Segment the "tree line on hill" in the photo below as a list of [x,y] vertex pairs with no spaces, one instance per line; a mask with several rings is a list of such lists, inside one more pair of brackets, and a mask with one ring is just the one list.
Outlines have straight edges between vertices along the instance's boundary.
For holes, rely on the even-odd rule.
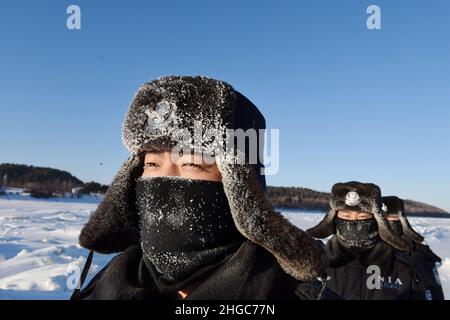
[[[297,187],[274,187],[268,186],[266,192],[268,197],[274,206],[274,207],[286,209],[310,210],[325,211],[330,209],[330,193],[320,192],[305,188]],[[405,214],[412,216],[446,217],[450,217],[450,214],[439,208],[420,202],[409,200],[405,200]]]
[[[45,197],[43,198],[62,196],[69,194],[73,196],[79,196],[85,194],[105,194],[109,186],[94,182],[85,183],[68,172],[56,169],[16,164],[7,164],[0,164],[0,177],[1,181],[0,190],[0,194],[6,187],[23,189],[35,197]],[[325,211],[329,209],[330,194],[325,192],[320,192],[305,188],[299,187],[280,187],[268,186],[266,192],[269,199],[275,208],[286,209]],[[410,215],[450,217],[448,213],[443,210],[430,205],[410,200],[405,200],[405,212]]]
[[84,194],[99,193],[101,194],[106,192],[108,186],[93,182],[85,183],[68,172],[61,170],[45,167],[40,167],[18,164],[5,163],[0,165],[0,175],[1,183],[0,188],[4,194],[6,188],[20,188],[34,197],[39,198],[45,198],[61,196],[69,194],[78,196]]

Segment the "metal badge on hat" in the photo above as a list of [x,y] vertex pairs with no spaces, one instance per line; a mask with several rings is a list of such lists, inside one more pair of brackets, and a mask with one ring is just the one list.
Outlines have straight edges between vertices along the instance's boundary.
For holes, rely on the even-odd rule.
[[147,116],[147,121],[148,129],[149,133],[154,134],[165,130],[173,123],[174,119],[174,114],[176,106],[175,104],[166,100],[162,100],[156,104],[155,108],[153,109],[148,108],[145,112]]
[[347,193],[345,203],[349,206],[357,206],[360,202],[360,197],[357,192],[353,191],[351,191]]

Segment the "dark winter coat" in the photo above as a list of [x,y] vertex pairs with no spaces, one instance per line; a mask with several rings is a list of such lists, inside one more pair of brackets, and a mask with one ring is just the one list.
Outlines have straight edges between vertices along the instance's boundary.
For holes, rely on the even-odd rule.
[[415,257],[428,267],[432,268],[436,266],[436,264],[440,264],[441,262],[441,258],[434,253],[430,248],[428,245],[425,245],[417,242],[413,242],[413,247],[412,251]]
[[[426,267],[413,255],[397,250],[382,240],[378,241],[374,248],[358,256],[353,255],[342,246],[335,236],[327,242],[327,250],[331,257],[330,267],[327,271],[327,287],[343,297],[344,299],[357,300],[438,300],[443,298],[435,290],[437,283],[432,271]],[[368,266],[378,266],[380,271],[379,277],[374,275],[374,271]]]
[[235,253],[222,260],[208,266],[193,275],[181,283],[169,283],[163,280],[156,271],[147,267],[142,258],[142,251],[139,245],[132,246],[116,257],[102,270],[91,281],[82,291],[77,299],[84,300],[139,300],[146,299],[153,300],[178,299],[176,292],[195,283],[195,286],[186,299],[191,300],[225,300],[246,299],[250,300],[283,299],[291,300],[300,299],[335,299],[340,298],[331,292],[320,281],[303,283],[285,273],[281,268],[271,253],[249,241],[244,241]]
[[436,280],[435,282],[431,284],[430,289],[435,300],[445,300],[437,268],[441,263],[441,258],[434,253],[429,246],[414,241],[412,252],[413,257],[419,261],[427,270],[431,271],[434,276]]

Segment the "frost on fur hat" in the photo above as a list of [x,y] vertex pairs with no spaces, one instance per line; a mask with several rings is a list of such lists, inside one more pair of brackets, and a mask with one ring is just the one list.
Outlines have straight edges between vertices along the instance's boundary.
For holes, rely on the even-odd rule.
[[411,239],[420,243],[424,241],[423,236],[418,233],[413,229],[404,213],[404,201],[396,196],[386,196],[382,198],[382,214],[389,216],[397,216],[401,222],[403,234]]
[[331,208],[319,224],[307,230],[310,235],[317,238],[325,238],[336,233],[335,218],[339,210],[366,212],[374,215],[378,225],[378,232],[381,238],[393,246],[401,250],[409,250],[409,244],[393,233],[390,228],[381,211],[382,205],[380,188],[376,185],[371,183],[364,183],[352,181],[345,183],[337,183],[332,188],[330,204]]
[[[142,175],[144,152],[171,149],[177,141],[172,140],[174,133],[185,130],[194,135],[196,131],[236,129],[265,129],[265,120],[255,105],[225,82],[203,77],[181,77],[175,76],[163,78],[144,84],[135,95],[125,119],[123,131],[123,141],[132,154],[119,171],[100,205],[80,233],[80,244],[88,249],[104,253],[119,252],[133,244],[139,243],[139,231],[135,197],[136,178]],[[263,166],[261,159],[251,165],[248,160],[243,164],[230,162],[230,154],[215,153],[217,145],[223,142],[205,137],[200,144],[190,141],[182,141],[196,151],[211,153],[215,158],[236,227],[246,238],[270,251],[277,259],[281,267],[288,273],[300,280],[312,280],[326,268],[328,260],[321,242],[314,239],[291,223],[280,214],[275,212],[265,195],[265,177],[260,173]],[[258,142],[264,137],[257,135]],[[250,156],[245,153],[245,160]]]

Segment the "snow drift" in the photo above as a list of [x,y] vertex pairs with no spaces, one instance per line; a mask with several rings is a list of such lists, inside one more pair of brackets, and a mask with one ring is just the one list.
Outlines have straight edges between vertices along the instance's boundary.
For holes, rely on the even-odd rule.
[[[0,197],[0,299],[68,299],[75,284],[74,277],[84,264],[88,252],[77,244],[79,232],[91,213],[97,207],[98,202],[91,199],[71,201],[47,201],[16,197],[12,200]],[[414,228],[424,236],[427,242],[436,253],[444,259],[439,271],[446,296],[450,300],[450,231],[450,219],[432,218],[412,218],[411,222]],[[284,212],[283,214],[292,222],[304,230],[319,222],[323,214],[307,212]],[[104,255],[96,254],[87,281],[111,259],[113,255]]]

